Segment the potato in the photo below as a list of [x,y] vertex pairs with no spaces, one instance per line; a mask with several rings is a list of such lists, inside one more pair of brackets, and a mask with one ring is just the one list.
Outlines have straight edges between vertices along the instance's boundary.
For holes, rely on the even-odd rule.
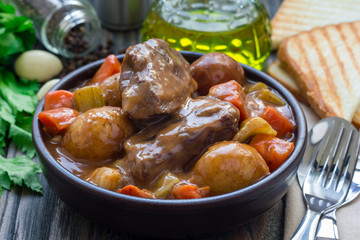
[[196,184],[200,184],[210,186],[211,194],[217,195],[234,191],[250,185],[259,179],[269,174],[269,169],[265,161],[255,149],[249,145],[231,141],[223,141],[216,144],[209,148],[207,152],[199,159],[194,168],[193,173]]
[[122,141],[134,133],[134,128],[131,122],[121,108],[106,106],[104,107],[91,109],[79,116],[70,126],[63,138],[62,143],[63,147],[74,157],[79,158],[86,159],[90,161],[98,161],[112,159],[118,156],[122,150]]
[[104,96],[105,100],[105,104],[109,106],[121,106],[121,99],[122,97],[120,89],[120,82],[119,84],[120,78],[120,73],[117,73],[109,77],[99,84],[99,86]]
[[114,191],[119,185],[121,182],[121,174],[116,170],[112,168],[106,167],[101,167],[94,170],[88,179],[85,179],[88,181],[100,187],[110,190]]
[[191,64],[190,70],[193,77],[198,83],[198,93],[201,95],[207,95],[209,90],[212,86],[232,80],[236,81],[243,86],[245,82],[245,78],[244,71],[241,65],[228,55],[221,53],[214,52],[204,55]]
[[18,76],[30,80],[36,80],[39,82],[44,82],[51,79],[60,73],[63,68],[63,66],[59,58],[53,54],[43,50],[31,50],[23,53],[16,59],[15,64],[15,71]]

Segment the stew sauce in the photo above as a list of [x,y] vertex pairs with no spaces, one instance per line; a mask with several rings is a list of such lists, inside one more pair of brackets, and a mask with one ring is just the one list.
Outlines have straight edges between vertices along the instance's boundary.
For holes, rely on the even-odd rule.
[[[190,65],[183,57],[161,40],[153,39],[129,48],[121,65],[121,72],[114,73],[107,61],[98,69],[96,81],[91,81],[86,85],[75,90],[74,94],[65,94],[70,100],[86,108],[70,107],[79,112],[79,116],[72,116],[66,129],[54,133],[48,130],[61,125],[62,116],[53,117],[48,114],[49,109],[45,110],[39,120],[43,123],[46,146],[55,159],[64,167],[77,176],[98,186],[124,194],[140,197],[173,199],[180,198],[198,198],[227,193],[250,185],[275,171],[290,155],[294,146],[294,130],[296,124],[290,107],[278,93],[262,83],[257,83],[255,79],[246,79],[240,64],[229,57],[214,53],[206,55]],[[271,150],[263,148],[271,145],[273,149],[281,149],[283,156],[276,152],[266,153]],[[63,106],[47,102],[46,105],[55,105],[57,110]],[[279,125],[288,127],[283,130],[279,129]],[[255,136],[258,143],[251,143]],[[201,93],[195,90],[201,85]],[[78,96],[86,96],[79,100]],[[55,96],[51,101],[57,101]],[[110,69],[108,73],[103,69]]]

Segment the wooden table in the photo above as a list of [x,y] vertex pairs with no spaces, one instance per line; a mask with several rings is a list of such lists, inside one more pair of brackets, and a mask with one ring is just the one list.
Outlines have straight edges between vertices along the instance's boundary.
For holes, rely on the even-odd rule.
[[[44,189],[44,194],[40,195],[33,192],[26,188],[15,187],[9,192],[5,190],[0,198],[0,240],[21,239],[27,240],[60,239],[64,240],[89,239],[142,239],[141,237],[131,236],[102,226],[98,224],[93,223],[79,215],[59,199],[48,185],[43,175],[39,176]],[[284,203],[283,199],[265,213],[249,222],[230,231],[209,235],[197,236],[196,239],[207,239],[211,240],[220,239],[240,239],[244,240],[251,239],[277,240],[283,238],[283,225]],[[113,32],[103,29],[103,43],[112,38],[114,45],[114,53],[129,46],[140,42],[140,29],[126,32]],[[282,1],[283,0],[263,0],[264,4],[272,18]],[[11,158],[21,154],[11,143],[7,148],[7,157]],[[272,61],[276,55],[273,54],[268,61]],[[33,161],[38,162],[37,157]]]

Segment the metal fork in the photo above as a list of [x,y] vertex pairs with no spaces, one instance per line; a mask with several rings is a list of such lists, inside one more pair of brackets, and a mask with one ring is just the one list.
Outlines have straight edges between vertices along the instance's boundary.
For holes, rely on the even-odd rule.
[[[321,218],[319,225],[317,229],[316,238],[318,240],[324,239],[329,240],[338,240],[339,238],[338,230],[337,226],[336,215],[335,216],[336,209],[333,210],[325,213]],[[350,202],[356,198],[360,193],[360,156],[358,156],[358,157],[355,170],[352,181],[349,188],[347,195],[344,201],[341,205],[340,207]]]
[[319,219],[324,212],[337,208],[344,200],[348,191],[355,167],[355,163],[359,150],[359,134],[353,127],[349,127],[342,122],[334,124],[334,120],[325,133],[326,143],[319,147],[313,155],[310,165],[312,166],[308,171],[303,184],[303,196],[307,205],[306,213],[300,225],[291,239],[313,239],[315,234]]
[[[307,174],[312,157],[323,144],[326,144],[326,140],[325,136],[330,133],[330,127],[335,124],[336,125],[342,122],[350,128],[354,128],[351,123],[342,118],[333,117],[324,119],[313,126],[309,133],[307,137],[307,144],[303,159],[300,164],[297,173],[298,180],[301,187]],[[329,212],[326,212],[322,215],[319,223],[317,228],[316,237],[317,240],[323,239],[330,240],[334,240],[339,239],[335,213],[336,209]],[[345,199],[342,203],[340,207],[350,202],[356,198],[360,193],[360,157],[358,154],[356,166],[352,180],[350,185],[349,190]]]

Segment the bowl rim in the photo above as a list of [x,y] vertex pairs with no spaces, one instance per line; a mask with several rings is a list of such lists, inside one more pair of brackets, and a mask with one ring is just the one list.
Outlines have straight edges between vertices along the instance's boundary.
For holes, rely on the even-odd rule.
[[[290,157],[276,170],[264,178],[247,187],[228,193],[204,198],[194,199],[149,199],[130,196],[105,189],[92,184],[76,176],[62,166],[48,151],[42,138],[41,124],[37,116],[43,109],[44,97],[39,103],[34,114],[32,129],[33,132],[32,137],[38,157],[42,159],[42,164],[44,164],[53,171],[59,174],[62,179],[78,184],[85,191],[115,201],[119,201],[130,204],[141,204],[141,208],[151,208],[155,207],[170,208],[192,207],[197,208],[205,208],[209,206],[219,206],[219,203],[226,202],[241,198],[248,200],[255,199],[262,192],[271,191],[265,186],[279,184],[278,179],[286,179],[288,174],[286,170],[289,168],[297,168],[301,159],[299,156],[303,151],[306,141],[307,128],[304,113],[294,96],[283,86],[269,75],[261,71],[244,64],[240,63],[244,69],[245,74],[256,75],[259,77],[259,81],[265,80],[268,85],[276,90],[286,101],[290,105],[296,124],[295,147]],[[72,78],[83,72],[100,65],[106,59],[101,59],[83,66],[66,75],[48,91],[59,89],[66,83],[70,82]],[[185,57],[191,57],[195,59],[203,55],[202,53],[187,51],[178,51]],[[115,56],[121,60],[125,54],[120,54]],[[250,79],[255,81],[258,79]]]

